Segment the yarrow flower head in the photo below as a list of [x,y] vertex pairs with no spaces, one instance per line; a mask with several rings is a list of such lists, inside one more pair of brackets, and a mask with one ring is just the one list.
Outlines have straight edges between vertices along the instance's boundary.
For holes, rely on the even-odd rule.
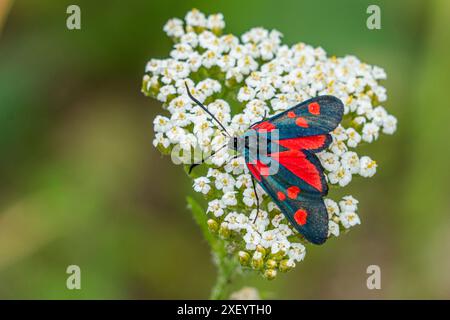
[[[146,66],[142,89],[143,93],[160,101],[166,111],[154,119],[155,138],[152,144],[163,153],[172,155],[174,162],[191,164],[197,150],[201,161],[205,154],[212,155],[207,163],[209,170],[192,181],[194,190],[204,195],[207,201],[208,226],[212,232],[226,241],[229,254],[235,255],[243,267],[255,270],[268,279],[272,279],[280,272],[289,271],[305,258],[307,243],[289,223],[268,195],[259,187],[253,191],[250,174],[241,156],[236,158],[223,147],[227,140],[216,122],[189,99],[185,83],[191,92],[223,125],[230,134],[240,135],[252,124],[262,119],[265,114],[270,117],[310,98],[320,95],[334,95],[345,104],[343,122],[331,133],[333,141],[327,149],[318,154],[329,184],[344,188],[357,176],[368,178],[376,173],[377,163],[369,157],[359,155],[356,150],[361,144],[374,142],[383,134],[394,134],[398,122],[383,106],[387,98],[385,88],[378,83],[386,77],[385,70],[362,62],[354,56],[328,57],[322,48],[300,43],[289,46],[282,43],[282,35],[279,31],[254,28],[246,32],[240,37],[230,34],[223,34],[225,23],[222,14],[207,15],[195,9],[187,13],[184,20],[173,18],[166,23],[164,30],[174,43],[170,57],[163,59],[151,59]],[[346,196],[341,199],[324,198],[329,216],[329,237],[336,237],[361,222],[358,213],[358,201],[352,196]],[[256,211],[257,197],[260,201],[260,211]]]

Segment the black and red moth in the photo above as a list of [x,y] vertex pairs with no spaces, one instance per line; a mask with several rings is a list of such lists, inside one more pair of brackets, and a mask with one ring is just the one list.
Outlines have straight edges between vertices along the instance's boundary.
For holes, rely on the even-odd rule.
[[[252,125],[241,137],[231,137],[229,147],[238,154],[244,156],[246,164],[252,176],[273,200],[297,231],[308,241],[315,244],[321,244],[325,242],[328,236],[328,214],[323,198],[328,192],[328,185],[320,162],[315,154],[327,148],[333,139],[329,133],[335,129],[342,120],[344,107],[342,101],[333,96],[326,95],[315,97],[296,105],[291,108],[268,119],[264,119]],[[192,96],[186,84],[187,92],[191,99],[211,116],[227,134],[226,128],[196,99]],[[271,170],[274,166],[278,170]],[[262,148],[266,152],[260,152]]]

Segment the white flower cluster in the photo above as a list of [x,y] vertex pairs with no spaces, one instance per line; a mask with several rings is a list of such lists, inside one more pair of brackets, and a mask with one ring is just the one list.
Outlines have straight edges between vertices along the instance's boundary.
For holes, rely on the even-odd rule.
[[[251,178],[242,158],[233,158],[224,147],[228,139],[222,134],[217,124],[199,107],[190,100],[186,92],[185,81],[189,86],[191,93],[234,135],[242,134],[252,124],[262,119],[265,113],[270,117],[314,96],[321,95],[334,95],[344,102],[345,107],[343,123],[332,132],[333,142],[319,156],[330,184],[343,187],[350,183],[354,174],[369,178],[375,174],[377,166],[375,161],[365,155],[361,157],[354,151],[362,142],[370,143],[378,139],[379,133],[392,134],[396,131],[396,118],[389,114],[381,104],[386,100],[386,90],[377,82],[387,77],[382,69],[362,63],[354,55],[341,58],[328,57],[323,49],[300,43],[290,46],[281,43],[281,32],[256,27],[245,33],[239,38],[231,34],[220,35],[225,25],[222,14],[206,16],[198,10],[191,10],[184,19],[170,19],[163,29],[175,42],[168,59],[153,59],[148,62],[143,82],[143,92],[161,101],[168,112],[155,118],[154,122],[155,138],[153,144],[165,153],[170,153],[176,145],[187,152],[197,147],[206,154],[217,151],[211,159],[212,166],[205,175],[194,179],[194,190],[203,193],[209,202],[207,212],[211,217],[209,224],[212,231],[217,230],[222,237],[227,239],[243,264],[262,271],[266,277],[273,278],[278,270],[285,271],[290,269],[305,256],[304,242],[293,229],[276,206],[260,187],[257,191],[261,204],[260,214],[256,214],[256,196],[252,187]],[[337,237],[341,231],[360,223],[357,213],[357,201],[351,196],[346,196],[337,203],[329,198],[325,200],[330,217],[329,234]]]

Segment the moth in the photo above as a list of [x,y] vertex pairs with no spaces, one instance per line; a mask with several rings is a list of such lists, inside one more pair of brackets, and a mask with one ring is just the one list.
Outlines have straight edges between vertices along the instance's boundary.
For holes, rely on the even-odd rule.
[[[192,96],[186,83],[187,93],[194,102],[213,118],[230,138],[228,146],[237,155],[243,156],[247,167],[251,174],[257,202],[257,209],[259,213],[259,201],[255,186],[255,180],[272,199],[292,225],[305,239],[314,244],[323,244],[328,238],[328,214],[323,198],[328,192],[328,185],[324,174],[324,170],[316,154],[328,147],[332,140],[330,132],[334,130],[342,120],[344,106],[341,100],[333,96],[328,95],[318,96],[300,103],[274,116],[252,124],[243,135],[232,137],[225,128],[206,107]],[[190,172],[198,163],[190,166]]]

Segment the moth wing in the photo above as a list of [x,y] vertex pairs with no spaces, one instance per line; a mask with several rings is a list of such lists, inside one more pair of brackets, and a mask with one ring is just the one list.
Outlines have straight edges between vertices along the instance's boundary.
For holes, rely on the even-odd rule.
[[[301,234],[309,241],[315,244],[321,244],[326,241],[328,234],[328,214],[322,198],[328,191],[326,180],[321,166],[319,161],[312,151],[302,150],[289,149],[289,150],[271,154],[269,163],[264,163],[257,159],[254,163],[246,163],[252,175],[270,196],[297,231]],[[328,139],[325,134],[323,137],[317,140],[323,144],[327,143]],[[275,175],[271,171],[273,165],[278,165]],[[315,150],[320,143],[310,144]]]
[[341,100],[333,96],[325,95],[312,98],[296,105],[291,108],[272,117],[265,121],[254,124],[251,128],[257,130],[265,130],[270,131],[274,129],[278,129],[280,139],[284,139],[319,135],[328,133],[335,129],[341,121],[343,116],[344,106]]

